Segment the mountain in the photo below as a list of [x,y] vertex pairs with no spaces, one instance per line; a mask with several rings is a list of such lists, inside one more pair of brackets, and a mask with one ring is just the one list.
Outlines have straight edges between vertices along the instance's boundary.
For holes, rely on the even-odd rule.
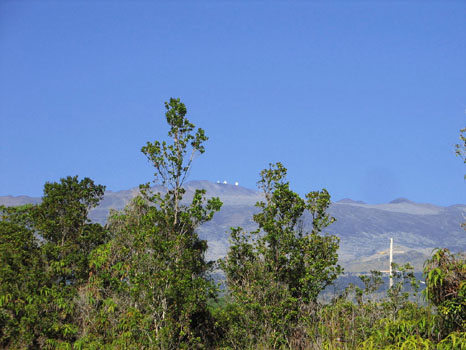
[[37,204],[41,202],[41,198],[25,196],[0,196],[0,205],[9,206],[18,206],[28,204]]
[[395,242],[394,253],[394,261],[400,263],[411,262],[418,270],[422,270],[422,264],[435,247],[445,247],[455,251],[466,251],[466,232],[461,228],[461,224],[465,221],[466,205],[457,205],[446,207],[437,206],[430,204],[417,203],[403,199],[399,199],[386,204],[335,203],[330,207],[330,213],[338,220],[327,229],[329,233],[338,234],[341,238],[340,258],[348,271],[360,271],[363,266],[378,269],[387,269],[389,240],[392,236]]
[[[348,272],[362,272],[374,269],[381,270],[388,270],[388,252],[390,237],[394,238],[394,261],[401,264],[409,261],[418,271],[422,270],[422,264],[429,257],[432,250],[437,247],[445,247],[455,251],[466,251],[466,232],[460,226],[465,221],[466,205],[459,204],[446,207],[414,202],[404,198],[400,198],[384,204],[370,204],[349,199],[343,199],[332,204],[328,212],[338,220],[325,231],[340,236],[340,262]],[[196,189],[205,189],[209,197],[220,197],[223,203],[221,211],[215,215],[212,221],[202,226],[199,231],[200,236],[209,242],[208,259],[218,259],[227,253],[230,227],[240,226],[247,230],[254,230],[256,226],[251,217],[257,212],[254,204],[264,198],[259,192],[239,186],[201,181],[191,181],[186,184],[185,200],[189,201]],[[99,206],[91,211],[90,218],[96,222],[105,223],[109,209],[122,209],[127,202],[139,192],[138,188],[116,192],[107,191]],[[0,204],[11,206],[40,202],[40,198],[21,196],[0,196]],[[304,227],[310,227],[311,217],[304,216]],[[155,187],[159,192],[164,190],[160,187]]]

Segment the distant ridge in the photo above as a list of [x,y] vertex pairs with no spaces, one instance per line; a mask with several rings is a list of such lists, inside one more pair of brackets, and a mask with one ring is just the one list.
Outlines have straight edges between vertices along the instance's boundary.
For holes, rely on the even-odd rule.
[[335,202],[335,203],[346,204],[352,204],[350,203],[357,204],[367,204],[364,202],[359,200],[357,201],[347,198],[345,198],[340,200]]
[[41,202],[41,198],[36,197],[24,196],[25,195],[13,196],[9,195],[7,196],[0,196],[0,205],[11,206],[18,206],[26,204],[37,204]]
[[[404,198],[398,198],[388,203],[370,204],[345,198],[332,204],[329,209],[329,213],[336,218],[336,222],[329,226],[325,231],[340,236],[339,259],[347,272],[361,272],[376,269],[386,270],[388,266],[388,256],[380,253],[388,249],[390,237],[394,238],[396,248],[405,253],[395,255],[395,262],[401,263],[410,262],[418,271],[422,269],[423,262],[428,258],[434,248],[445,247],[455,251],[466,251],[466,232],[459,226],[465,221],[466,205],[458,204],[446,207],[423,203],[417,203]],[[186,194],[184,200],[185,204],[190,201],[196,189],[205,189],[208,197],[219,197],[223,204],[221,211],[215,215],[212,221],[205,224],[199,229],[199,235],[209,242],[208,258],[214,260],[224,256],[228,250],[230,228],[239,226],[250,232],[257,228],[251,217],[258,211],[254,204],[264,198],[260,192],[240,186],[202,180],[185,183]],[[90,217],[94,222],[105,223],[110,209],[122,209],[134,197],[139,193],[139,188],[135,187],[129,190],[107,191],[99,206],[91,211]],[[2,196],[0,200],[0,205],[14,206],[30,203],[40,203],[41,198],[24,196]],[[303,222],[305,230],[309,231],[312,224],[312,218],[306,215]],[[153,190],[162,190],[161,186],[156,186]]]

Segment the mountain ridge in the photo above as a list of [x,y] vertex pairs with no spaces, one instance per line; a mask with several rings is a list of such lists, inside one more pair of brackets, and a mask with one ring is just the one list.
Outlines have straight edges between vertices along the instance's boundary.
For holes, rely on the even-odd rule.
[[[466,205],[462,204],[443,206],[426,203],[417,203],[405,198],[399,198],[387,203],[371,204],[346,198],[332,203],[328,212],[336,218],[336,222],[329,226],[324,232],[340,236],[340,261],[347,271],[359,272],[375,269],[388,270],[388,255],[382,252],[387,250],[390,238],[395,238],[396,250],[404,252],[395,254],[396,262],[411,262],[418,271],[422,269],[422,264],[429,256],[432,250],[437,247],[445,247],[455,251],[466,251],[466,232],[459,226],[465,221]],[[205,189],[207,197],[219,197],[224,204],[220,212],[215,214],[212,221],[205,224],[199,228],[199,235],[208,241],[209,246],[208,257],[214,260],[224,256],[227,252],[230,227],[242,226],[245,230],[251,231],[257,228],[252,218],[258,210],[255,206],[256,202],[263,200],[263,195],[258,191],[235,185],[209,182],[205,180],[189,181],[184,186],[186,190],[184,204],[189,201],[196,189]],[[127,190],[106,191],[104,197],[99,206],[90,212],[90,218],[94,221],[104,224],[110,209],[122,209],[128,201],[139,193],[139,188],[135,187]],[[0,205],[14,206],[29,203],[40,203],[40,198],[25,196],[0,196]],[[309,229],[312,221],[308,214],[303,217],[304,229]],[[162,186],[155,186],[153,190],[162,191]]]

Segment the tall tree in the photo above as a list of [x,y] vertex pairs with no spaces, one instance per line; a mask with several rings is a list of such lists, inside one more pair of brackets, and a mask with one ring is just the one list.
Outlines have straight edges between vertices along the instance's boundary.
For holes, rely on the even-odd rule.
[[50,266],[50,271],[56,283],[69,286],[81,283],[87,279],[89,270],[88,263],[88,255],[96,247],[106,241],[107,233],[101,225],[91,222],[88,216],[90,210],[98,205],[104,196],[105,186],[95,184],[89,177],[79,180],[77,176],[69,176],[61,179],[59,183],[46,183],[44,187],[44,193],[41,204],[33,211],[34,224],[44,241],[42,247],[46,255],[47,260]]
[[[259,229],[248,234],[240,228],[232,229],[230,250],[222,265],[226,274],[229,296],[234,306],[230,313],[237,316],[235,325],[229,329],[229,341],[235,343],[239,347],[253,347],[262,344],[274,349],[283,346],[292,346],[296,348],[306,348],[305,324],[310,320],[319,293],[336,278],[341,271],[337,261],[338,238],[335,236],[321,235],[321,231],[335,220],[325,212],[330,204],[330,196],[326,190],[307,193],[305,200],[290,189],[286,176],[287,170],[278,162],[261,172],[261,179],[258,183],[264,194],[265,201],[255,204],[261,211],[253,217]],[[303,215],[306,211],[310,213],[312,220],[312,228],[310,232],[306,232],[303,227]]]
[[89,178],[79,179],[75,176],[61,179],[59,183],[45,183],[42,204],[15,208],[1,208],[0,235],[0,316],[2,327],[1,342],[8,348],[40,348],[69,347],[76,339],[78,328],[75,300],[79,288],[87,281],[89,270],[88,258],[90,251],[107,240],[107,233],[102,226],[89,222],[88,211],[97,205],[104,193],[104,186],[97,185]]
[[[215,286],[208,276],[212,265],[204,259],[208,244],[199,238],[196,230],[202,223],[209,221],[222,205],[218,198],[206,199],[205,190],[196,190],[191,200],[184,200],[185,191],[183,186],[196,154],[204,153],[204,142],[208,139],[202,129],[197,129],[186,117],[187,111],[185,105],[178,99],[171,99],[166,103],[166,120],[170,128],[168,134],[172,142],[162,141],[149,142],[141,149],[155,169],[155,177],[164,188],[163,193],[153,191],[148,184],[141,185],[141,193],[122,211],[113,213],[108,226],[114,237],[111,242],[95,251],[91,263],[95,272],[85,293],[88,300],[100,300],[102,308],[96,311],[93,305],[87,304],[87,310],[93,315],[86,323],[82,341],[88,343],[95,342],[102,346],[132,348],[180,349],[208,346],[212,333],[213,322],[206,304],[215,293]],[[112,310],[108,314],[101,310]]]

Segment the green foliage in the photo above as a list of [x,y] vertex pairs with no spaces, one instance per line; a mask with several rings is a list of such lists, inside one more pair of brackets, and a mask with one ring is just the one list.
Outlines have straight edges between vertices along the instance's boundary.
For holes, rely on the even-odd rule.
[[383,284],[382,273],[379,271],[374,270],[370,272],[370,275],[360,275],[359,277],[361,281],[364,285],[364,290],[358,287],[351,284],[347,287],[344,293],[344,296],[347,297],[353,292],[356,300],[359,305],[363,304],[367,301],[375,301],[375,294],[378,290]]
[[[319,235],[322,230],[335,220],[325,212],[330,203],[330,196],[326,190],[306,194],[306,201],[290,190],[286,177],[286,169],[279,163],[263,171],[258,185],[264,191],[265,202],[260,202],[256,205],[261,211],[253,217],[258,226],[258,230],[248,234],[240,228],[232,229],[230,249],[226,258],[220,264],[225,271],[231,304],[225,316],[232,322],[227,333],[227,343],[236,348],[252,347],[261,344],[270,348],[293,347],[304,348],[307,343],[306,327],[312,320],[318,294],[337,277],[341,270],[337,263],[338,240],[336,236]],[[303,232],[302,219],[305,210],[311,213],[313,227],[311,233]]]
[[447,249],[437,249],[430,260],[426,261],[424,270],[424,274],[426,283],[425,296],[430,301],[437,307],[440,316],[443,322],[442,327],[444,334],[456,331],[464,331],[466,328],[466,256],[458,254],[453,254]]
[[44,195],[41,203],[33,212],[34,225],[44,240],[42,247],[45,253],[49,266],[50,277],[58,284],[69,286],[75,284],[80,284],[88,278],[88,254],[96,247],[106,241],[107,233],[100,224],[92,224],[88,218],[89,210],[97,205],[103,197],[105,186],[97,185],[89,178],[85,178],[79,181],[77,176],[61,178],[60,183],[46,183],[44,187]]
[[27,217],[30,206],[19,208],[0,208],[2,219],[0,223],[0,347],[26,347],[35,344],[40,334],[40,323],[43,316],[41,302],[41,296],[37,292],[43,285],[45,278],[43,269],[44,265],[40,252],[39,243],[32,230],[23,225],[28,221]]
[[[214,264],[205,260],[207,245],[196,233],[198,227],[212,218],[222,205],[218,198],[208,198],[204,190],[198,190],[188,199],[183,186],[196,154],[204,154],[205,133],[188,121],[186,106],[177,99],[171,99],[165,105],[170,141],[150,141],[141,149],[155,169],[155,177],[165,189],[154,193],[148,184],[140,185],[140,193],[121,211],[112,212],[105,228],[89,221],[88,214],[102,199],[105,188],[87,178],[67,177],[56,183],[45,183],[42,204],[17,207],[0,207],[0,348],[19,349],[343,349],[466,349],[466,256],[443,249],[436,249],[424,268],[426,305],[419,304],[417,293],[419,286],[410,266],[393,265],[393,285],[383,297],[378,292],[383,283],[382,274],[376,271],[360,277],[365,288],[350,286],[339,296],[325,305],[318,301],[319,293],[342,272],[337,262],[338,238],[321,233],[335,220],[327,213],[331,198],[326,190],[311,192],[303,198],[291,190],[286,179],[286,170],[279,162],[262,171],[259,184],[265,200],[256,204],[258,212],[253,218],[259,229],[246,233],[240,228],[231,228],[231,246],[227,257],[219,263],[226,275],[227,291],[217,299],[217,287],[210,278]],[[456,151],[466,164],[466,129],[462,129]],[[304,220],[310,220],[311,232],[304,231]]]
[[90,223],[87,217],[89,209],[97,205],[103,195],[104,187],[94,184],[92,180],[86,178],[80,181],[76,176],[61,179],[60,183],[47,183],[44,188],[44,195],[40,205],[11,208],[1,207],[0,236],[0,304],[1,344],[9,348],[65,348],[70,346],[76,338],[79,328],[74,300],[78,289],[88,278],[88,256],[91,250],[106,241],[106,231],[99,225]]
[[[195,126],[186,118],[187,110],[184,104],[178,99],[170,98],[170,102],[165,102],[166,114],[166,120],[170,128],[168,135],[173,139],[173,143],[169,144],[165,141],[161,141],[148,142],[141,150],[153,165],[156,171],[154,175],[155,179],[160,181],[163,186],[177,192],[182,192],[182,186],[187,176],[196,152],[203,153],[205,152],[204,142],[208,140],[203,129],[199,128],[195,131]],[[174,197],[175,200],[180,198]]]
[[437,349],[440,350],[462,350],[466,349],[466,330],[465,332],[463,328],[463,331],[453,332],[451,333],[437,345]]
[[190,349],[210,346],[215,338],[214,322],[208,307],[208,300],[216,295],[216,287],[209,277],[212,264],[204,259],[208,244],[197,236],[196,230],[201,224],[210,220],[223,204],[216,198],[206,199],[205,190],[197,190],[188,204],[182,202],[185,191],[182,187],[196,153],[204,153],[203,143],[207,138],[201,128],[196,131],[186,117],[186,107],[178,100],[172,99],[166,105],[166,119],[170,127],[168,134],[172,139],[172,143],[154,141],[141,149],[156,169],[156,177],[167,190],[165,194],[152,192],[148,184],[141,186],[141,195],[133,199],[123,211],[113,213],[109,220],[108,227],[114,237],[111,241],[95,250],[91,256],[92,275],[86,288],[82,293],[82,313],[91,315],[84,321],[82,347],[87,348],[93,344],[115,348]]
[[410,304],[410,296],[412,295],[413,299],[416,299],[419,288],[419,283],[414,275],[413,268],[409,263],[402,266],[397,265],[396,263],[392,263],[392,273],[393,285],[387,292],[387,305],[391,310],[392,319],[396,319],[398,312]]
[[363,289],[350,285],[343,294],[319,310],[314,332],[322,341],[322,347],[330,349],[423,349],[435,343],[434,338],[437,333],[436,318],[430,307],[426,306],[420,306],[415,300],[417,283],[409,265],[401,266],[393,265],[394,285],[387,292],[386,297],[374,296],[383,283],[380,272],[374,271],[368,276],[359,276],[365,285]]
[[80,314],[75,301],[79,289],[87,280],[89,273],[89,265],[88,260],[90,252],[108,239],[108,233],[101,225],[92,223],[88,218],[89,210],[97,205],[104,195],[105,186],[95,184],[90,178],[79,180],[77,176],[61,178],[60,183],[46,183],[44,187],[44,195],[42,199],[42,203],[33,210],[32,215],[35,227],[43,239],[41,250],[46,262],[45,270],[47,283],[43,292],[47,299],[43,306],[46,313],[48,322],[43,333],[47,337],[46,347],[55,348],[65,348],[74,342],[79,335]]

